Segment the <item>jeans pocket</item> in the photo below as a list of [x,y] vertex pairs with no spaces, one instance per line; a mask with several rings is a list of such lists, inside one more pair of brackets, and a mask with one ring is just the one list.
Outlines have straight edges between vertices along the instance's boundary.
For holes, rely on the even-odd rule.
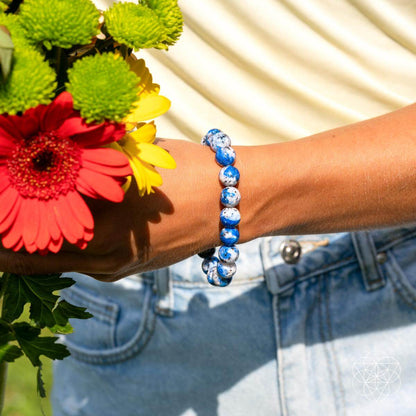
[[387,275],[391,281],[396,291],[408,305],[415,309],[416,309],[416,237],[413,237],[392,246],[387,253],[387,261],[385,264],[385,268]]
[[65,342],[73,358],[93,364],[112,364],[126,360],[140,352],[148,342],[154,330],[155,318],[153,310],[153,296],[151,284],[145,282],[139,284],[126,290],[114,287],[114,294],[106,290],[106,297],[98,291],[96,292],[79,285],[63,290],[61,296],[68,301],[76,305],[86,307],[93,317],[86,320],[72,319],[71,324],[74,329],[73,333],[65,336]]

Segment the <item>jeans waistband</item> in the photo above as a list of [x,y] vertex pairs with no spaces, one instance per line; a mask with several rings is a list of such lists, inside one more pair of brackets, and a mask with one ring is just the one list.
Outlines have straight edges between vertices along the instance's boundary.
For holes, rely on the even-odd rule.
[[[310,255],[304,254],[296,265],[288,265],[282,261],[279,251],[280,241],[272,238],[265,243],[262,249],[262,257],[266,281],[270,292],[274,294],[281,293],[291,288],[294,283],[343,266],[356,261],[361,269],[367,290],[374,290],[385,284],[383,278],[380,267],[383,257],[378,256],[394,245],[416,235],[416,229],[415,225],[405,227],[381,229],[370,231],[361,231],[350,233],[334,234],[327,245],[319,246]],[[298,241],[307,240],[309,236],[301,236]]]
[[[416,233],[416,225],[411,226],[350,233],[341,233],[297,236],[283,236],[262,238],[240,245],[240,257],[237,263],[237,271],[231,286],[259,281],[266,278],[271,293],[277,293],[286,289],[296,281],[343,265],[348,262],[359,262],[362,269],[368,271],[367,275],[375,276],[370,271],[377,266],[374,257],[377,253],[387,249],[398,242],[411,236]],[[163,280],[162,285],[167,285],[166,281],[178,285],[207,285],[206,277],[201,268],[202,259],[197,256],[193,256],[168,268],[142,274],[142,277]],[[290,239],[294,239],[299,243],[302,249],[302,255],[298,262],[293,265],[285,263],[281,255],[280,250],[282,243]],[[377,277],[373,283],[369,282],[370,289],[377,287]]]

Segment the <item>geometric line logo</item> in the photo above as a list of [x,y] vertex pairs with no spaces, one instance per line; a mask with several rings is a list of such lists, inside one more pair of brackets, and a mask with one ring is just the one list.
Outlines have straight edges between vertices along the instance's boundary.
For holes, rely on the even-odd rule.
[[371,400],[381,400],[395,392],[401,387],[401,368],[400,364],[394,357],[384,356],[383,357],[375,358],[364,357],[359,360],[354,362],[352,369],[354,380],[354,385],[357,391],[364,397]]

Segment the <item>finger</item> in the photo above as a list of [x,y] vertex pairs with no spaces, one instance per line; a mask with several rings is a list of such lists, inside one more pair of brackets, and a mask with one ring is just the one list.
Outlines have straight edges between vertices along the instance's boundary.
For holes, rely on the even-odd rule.
[[13,252],[8,250],[0,249],[0,270],[11,273],[31,275],[32,274],[46,274],[51,273],[74,272],[74,271],[87,274],[108,275],[117,272],[117,268],[120,267],[120,263],[113,260],[113,256],[104,256],[85,255],[84,253],[68,252],[61,252],[57,254],[48,254],[43,256],[36,254],[30,254],[23,252]]

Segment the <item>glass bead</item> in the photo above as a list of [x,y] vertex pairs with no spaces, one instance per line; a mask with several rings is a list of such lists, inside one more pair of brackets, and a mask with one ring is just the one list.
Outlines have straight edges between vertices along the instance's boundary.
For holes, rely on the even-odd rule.
[[209,140],[210,146],[213,151],[216,152],[218,151],[218,148],[229,147],[231,146],[231,140],[229,136],[224,133],[220,132],[217,133],[212,135]]
[[226,227],[234,227],[238,225],[241,219],[240,211],[236,208],[223,208],[220,213],[220,220],[222,224]]
[[213,247],[211,248],[206,250],[202,252],[198,253],[198,256],[205,259],[205,258],[209,258],[213,256],[215,253],[215,248]]
[[218,253],[218,256],[221,261],[228,264],[236,262],[239,256],[239,252],[238,248],[234,245],[232,246],[221,246]]
[[226,207],[232,208],[238,205],[240,201],[241,197],[241,196],[237,188],[233,187],[227,187],[222,190],[220,199],[222,204]]
[[221,183],[225,186],[236,186],[240,178],[240,174],[237,168],[233,166],[229,165],[222,168],[219,173],[219,179]]
[[237,243],[239,239],[239,233],[238,229],[234,228],[222,228],[220,232],[220,239],[225,245],[230,246],[231,246]]
[[202,144],[206,146],[211,146],[211,139],[213,135],[218,133],[222,133],[221,130],[217,129],[210,129],[207,134],[202,138],[201,143]]
[[210,269],[214,269],[216,270],[217,265],[219,261],[218,258],[213,256],[214,257],[206,258],[204,259],[201,266],[204,273],[207,274]]
[[216,161],[222,166],[232,165],[234,163],[236,156],[235,150],[228,146],[224,147],[218,147],[215,156]]
[[231,279],[227,279],[221,278],[218,273],[217,268],[218,267],[213,267],[215,268],[210,268],[207,275],[207,279],[210,284],[214,286],[220,287],[224,287],[228,285],[231,281]]
[[229,263],[231,264],[219,262],[217,266],[217,272],[219,276],[223,279],[231,279],[234,275],[236,272],[236,264],[234,263]]

